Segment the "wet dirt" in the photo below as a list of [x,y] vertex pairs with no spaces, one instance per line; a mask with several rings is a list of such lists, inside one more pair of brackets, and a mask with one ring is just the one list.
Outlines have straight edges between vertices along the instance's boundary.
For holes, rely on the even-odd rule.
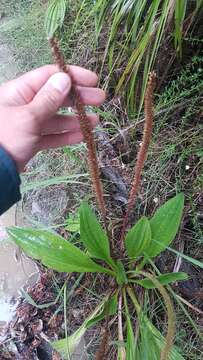
[[15,315],[15,311],[18,304],[19,291],[22,287],[26,288],[33,285],[38,279],[38,270],[34,262],[26,257],[20,252],[18,248],[8,237],[6,231],[6,226],[15,226],[15,218],[16,206],[15,206],[6,213],[0,217],[0,341],[4,340],[4,337],[8,323],[12,320]]

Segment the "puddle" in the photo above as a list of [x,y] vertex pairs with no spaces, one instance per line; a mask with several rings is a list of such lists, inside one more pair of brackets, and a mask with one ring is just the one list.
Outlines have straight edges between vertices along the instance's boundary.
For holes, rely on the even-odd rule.
[[15,215],[16,207],[14,207],[5,214],[0,217],[0,341],[4,340],[4,336],[6,331],[7,324],[12,320],[15,315],[15,311],[17,304],[17,300],[19,295],[19,291],[22,287],[26,288],[35,284],[38,279],[38,274],[36,265],[29,259],[24,256],[19,250],[19,249],[8,237],[5,230],[5,227],[15,225]]

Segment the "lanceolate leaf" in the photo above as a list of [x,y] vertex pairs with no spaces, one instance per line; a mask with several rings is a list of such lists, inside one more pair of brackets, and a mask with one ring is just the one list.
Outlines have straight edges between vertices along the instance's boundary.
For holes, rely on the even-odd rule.
[[[77,330],[70,336],[66,339],[63,339],[58,341],[54,341],[52,344],[53,348],[59,352],[64,358],[65,359],[67,359],[67,354],[68,354],[70,358],[74,352],[77,348],[80,342],[86,331],[86,330],[90,328],[103,319],[104,319],[107,314],[106,310],[108,310],[108,314],[110,315],[114,315],[116,313],[117,309],[117,294],[115,294],[112,298],[108,300],[106,297],[97,307],[93,313],[89,316],[87,318],[78,330]],[[107,307],[108,304],[108,309]]]
[[[138,347],[135,348],[138,349],[136,348],[140,349],[136,352],[136,356],[134,360],[138,360],[145,359],[155,360],[160,359],[160,355],[166,341],[164,337],[159,331],[144,314],[142,311],[141,307],[133,295],[133,291],[131,289],[127,289],[129,295],[136,309],[137,314],[139,319],[140,332],[140,336],[138,342]],[[153,340],[153,347],[157,349],[154,351],[159,353],[157,357],[153,357],[153,353],[151,347],[149,347],[149,344],[144,341],[143,337],[143,330],[148,329],[147,332],[148,332],[147,336],[151,334],[150,338]],[[184,360],[184,359],[175,346],[173,346],[168,357],[168,360]],[[145,342],[147,348],[143,348],[143,342]],[[143,353],[143,351],[146,355],[144,358]],[[150,349],[149,350],[146,354],[146,350],[147,349]]]
[[69,242],[65,240],[60,236],[54,233],[48,231],[25,228],[15,227],[11,227],[6,230],[10,236],[20,248],[22,248],[26,254],[36,259],[40,260],[44,265],[49,267],[60,272],[99,272],[113,274],[111,271],[97,264],[88,257],[88,255],[83,252],[75,246]]
[[98,315],[88,321],[86,325],[87,328],[90,328],[97,323],[105,318],[107,315],[110,316],[114,315],[117,311],[118,303],[118,293],[116,292],[111,298],[105,301],[103,308]]
[[151,231],[150,224],[147,218],[146,217],[142,217],[128,232],[125,240],[125,244],[129,257],[134,258],[135,258],[141,255],[148,250],[151,242]]
[[80,208],[80,231],[81,239],[83,243],[86,247],[91,256],[105,261],[114,267],[114,263],[110,255],[110,250],[108,238],[105,232],[102,228],[97,219],[95,215],[91,210],[87,203],[83,203]]
[[134,335],[133,325],[131,319],[132,321],[130,314],[127,301],[126,293],[127,292],[123,291],[124,299],[125,310],[126,324],[127,339],[126,340],[126,360],[135,360],[136,358],[136,340],[137,340]]
[[66,11],[68,4],[68,0],[52,0],[49,5],[47,11],[45,21],[45,26],[47,34],[47,35],[49,38],[53,37],[56,30],[62,26],[64,19]]
[[106,299],[104,299],[97,307],[91,315],[87,317],[87,318],[83,323],[72,335],[67,338],[56,341],[53,342],[52,345],[55,350],[59,352],[61,356],[65,359],[70,359],[73,354],[78,347],[81,340],[85,333],[88,328],[89,322],[93,321],[92,322],[92,327],[95,323],[94,320],[103,310]]
[[[166,285],[171,283],[174,282],[182,280],[186,280],[188,279],[188,275],[186,273],[182,272],[179,272],[175,273],[169,273],[165,274],[155,277],[162,285]],[[136,280],[135,282],[143,287],[147,289],[151,289],[156,288],[155,284],[149,279],[145,278],[147,279],[140,280]]]
[[174,239],[178,230],[181,220],[183,211],[184,203],[184,196],[182,193],[169,200],[162,206],[158,209],[150,221],[150,224],[152,236],[152,240],[150,248],[145,249],[145,253],[150,257],[156,256],[162,252]]
[[[152,360],[160,359],[160,354],[162,349],[165,344],[165,339],[164,337],[159,331],[151,322],[147,317],[143,315],[143,329],[148,328],[148,334],[152,333],[151,334],[152,337],[153,335],[153,347],[156,348],[157,353],[158,351],[158,356],[154,359]],[[168,357],[168,360],[185,360],[179,352],[179,349],[175,346],[173,346]],[[143,358],[142,356],[138,359],[135,360],[138,360]],[[141,340],[141,346],[142,344],[142,338]],[[147,353],[150,354],[151,354],[151,352]]]

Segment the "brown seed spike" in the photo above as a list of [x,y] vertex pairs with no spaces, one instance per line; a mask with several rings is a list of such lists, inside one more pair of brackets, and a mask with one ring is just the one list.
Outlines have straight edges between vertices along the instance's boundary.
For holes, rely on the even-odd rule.
[[98,163],[94,138],[91,125],[86,114],[85,107],[83,103],[79,92],[75,84],[74,78],[69,70],[69,66],[65,64],[64,58],[60,50],[58,42],[56,38],[51,38],[49,41],[52,51],[55,62],[58,66],[60,70],[66,73],[70,76],[72,83],[72,92],[75,102],[75,106],[79,117],[80,127],[85,141],[87,145],[88,153],[88,161],[91,178],[92,179],[93,189],[95,193],[98,205],[106,228],[107,228],[106,217],[106,211],[104,197],[103,189],[100,178],[100,173]]
[[145,103],[144,107],[145,115],[145,123],[144,128],[143,137],[140,149],[137,156],[137,160],[135,165],[134,178],[133,178],[131,191],[129,196],[127,208],[122,227],[121,232],[121,237],[120,241],[121,249],[124,250],[124,237],[128,221],[129,216],[135,203],[141,179],[141,175],[147,155],[148,150],[151,138],[153,126],[153,116],[154,118],[153,109],[153,95],[155,84],[156,76],[155,72],[150,73],[147,87],[145,95]]

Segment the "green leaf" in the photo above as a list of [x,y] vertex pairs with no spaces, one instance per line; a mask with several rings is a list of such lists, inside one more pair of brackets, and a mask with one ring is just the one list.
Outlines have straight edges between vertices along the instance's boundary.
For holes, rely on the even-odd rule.
[[[135,307],[138,316],[140,329],[140,335],[136,349],[139,348],[139,351],[137,351],[137,355],[134,360],[146,359],[155,360],[160,359],[160,355],[163,348],[165,344],[165,339],[158,329],[156,328],[142,311],[141,307],[137,301],[133,293],[132,289],[128,288],[127,290],[130,297]],[[173,346],[168,357],[168,360],[185,360],[179,352],[176,346]],[[148,340],[146,337],[150,338],[150,343],[151,341],[154,343],[149,345]],[[146,354],[145,349],[149,349],[148,353]],[[153,355],[157,353],[157,358]],[[144,334],[145,329],[148,331]],[[145,343],[146,347],[142,347]],[[152,352],[152,347],[154,352]],[[145,335],[145,338],[142,337]],[[145,354],[146,356],[144,356],[144,352]]]
[[102,311],[95,317],[87,322],[86,326],[89,328],[96,324],[100,321],[104,319],[107,315],[111,316],[115,314],[117,312],[118,302],[118,293],[116,292],[109,300],[108,298],[104,304]]
[[106,298],[99,304],[95,310],[84,322],[80,327],[78,330],[77,330],[70,336],[66,339],[63,339],[58,341],[54,341],[52,344],[53,348],[57,351],[66,359],[68,354],[68,359],[70,358],[77,348],[79,344],[87,329],[91,328],[93,326],[100,321],[105,318],[107,306],[108,306],[108,309],[109,315],[114,315],[117,309],[117,294],[116,294],[109,300]]
[[[182,272],[178,272],[176,273],[168,273],[155,277],[162,285],[167,285],[173,282],[179,281],[182,280],[186,280],[188,279],[188,275],[186,273]],[[156,288],[155,284],[149,279],[145,278],[147,279],[139,280],[135,280],[136,283],[147,289],[151,289]]]
[[108,238],[106,234],[99,223],[95,215],[91,210],[87,203],[83,203],[80,208],[80,231],[81,239],[83,243],[86,247],[91,256],[105,261],[112,266],[114,266],[114,262],[110,255],[110,248]]
[[127,301],[126,293],[127,292],[123,291],[124,298],[125,312],[126,322],[127,332],[126,351],[126,360],[135,360],[136,356],[136,339],[134,335],[133,325],[132,323],[130,314]]
[[201,267],[199,268],[203,269],[203,262],[192,258],[191,257],[180,252],[176,250],[169,247],[167,249],[172,252],[189,262],[196,266]]
[[7,231],[10,237],[14,240],[17,245],[25,251],[25,253],[35,259],[41,260],[44,265],[49,267],[60,272],[98,272],[107,273],[113,275],[112,271],[101,266],[92,261],[89,256],[73,245],[55,233],[43,230],[25,228],[15,227],[11,227],[7,229]]
[[52,0],[49,5],[46,13],[45,22],[45,27],[47,35],[50,38],[54,36],[54,34],[58,28],[60,28],[63,24],[64,19],[66,11],[68,5],[68,1],[66,0]]
[[[142,315],[142,320],[138,323],[140,324],[141,322],[141,339],[140,344],[142,348],[141,355],[145,350],[142,346],[144,341],[149,351],[148,356],[150,354],[149,360],[155,360],[160,359],[161,352],[165,344],[165,339],[164,337],[159,331],[151,322],[146,316]],[[179,352],[179,349],[175,346],[173,346],[168,357],[169,360],[185,360]],[[148,340],[150,340],[146,338],[146,336],[151,339],[149,344]],[[146,333],[144,335],[145,329],[147,329]],[[142,354],[140,358],[141,359],[143,359]],[[152,357],[154,356],[153,355],[157,354],[157,356]],[[143,336],[145,336],[145,339],[143,339]]]
[[[153,257],[159,255],[162,251],[166,249],[169,244],[173,241],[177,233],[181,220],[183,212],[184,204],[184,196],[182,193],[169,200],[162,206],[156,211],[150,222],[152,236],[152,240],[150,248],[146,249],[145,252],[149,257]],[[156,243],[159,242],[160,244]]]
[[123,263],[119,260],[118,259],[116,263],[117,267],[116,275],[117,283],[120,285],[127,284],[128,282],[128,281],[125,270]]
[[151,230],[149,222],[147,218],[146,217],[142,217],[128,232],[126,236],[125,243],[125,244],[129,257],[134,258],[139,257],[137,256],[143,255],[144,251],[148,249],[150,245],[151,241]]
[[80,229],[80,224],[79,215],[78,213],[75,215],[69,215],[69,216],[66,221],[65,229],[69,232],[74,233],[79,233]]

